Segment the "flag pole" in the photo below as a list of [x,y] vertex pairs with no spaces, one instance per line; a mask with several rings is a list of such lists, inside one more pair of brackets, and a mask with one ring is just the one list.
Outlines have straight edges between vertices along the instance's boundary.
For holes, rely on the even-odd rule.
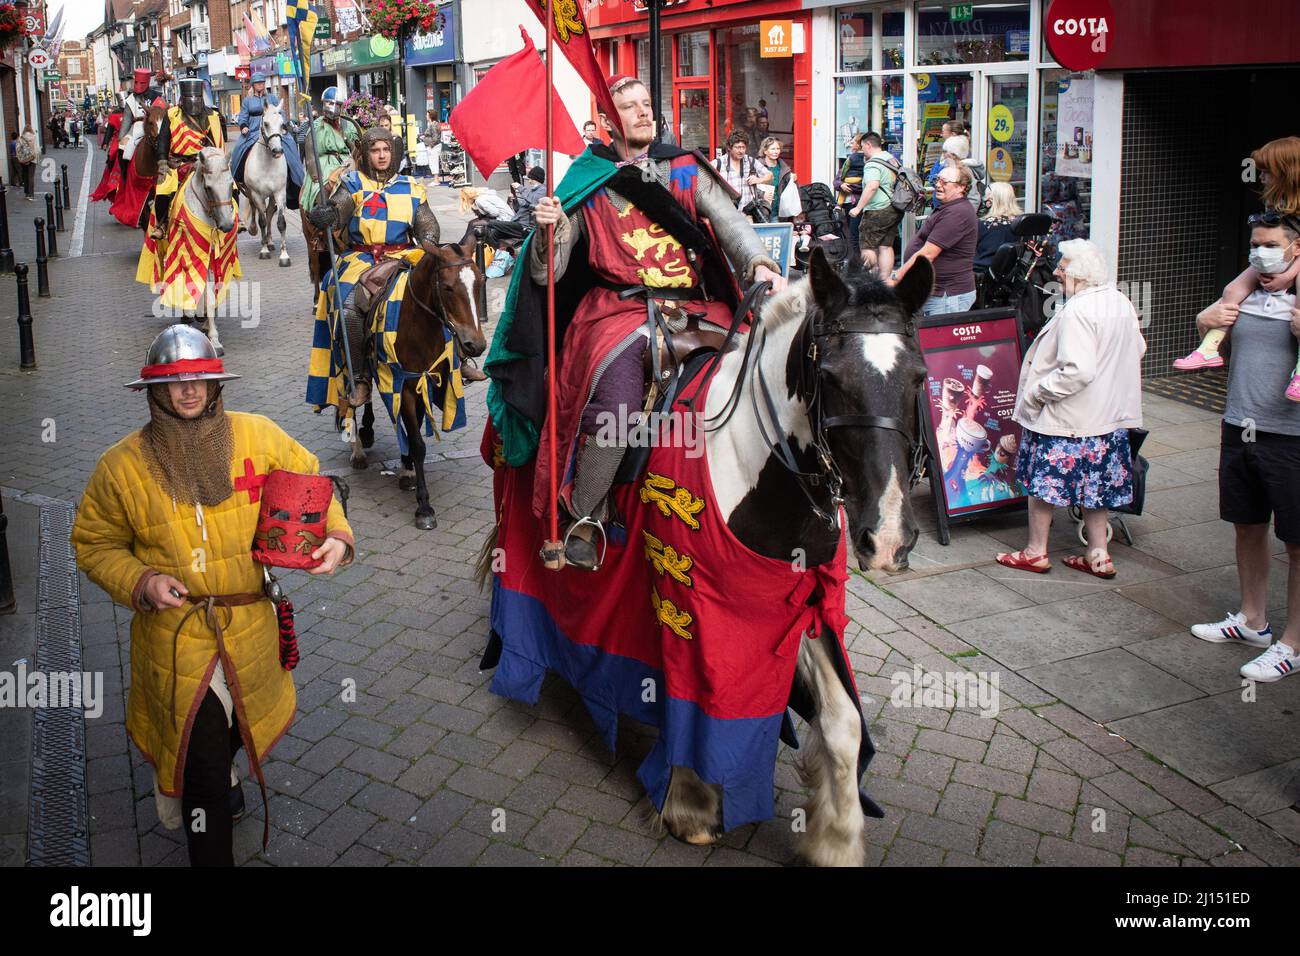
[[[342,342],[345,365],[345,386],[349,393],[355,388],[355,378],[346,329],[343,325],[343,310],[339,287],[332,228],[325,229],[329,271],[334,275],[333,294],[335,305],[334,319],[330,323],[331,346],[337,331]],[[326,183],[322,174],[314,121],[311,115],[310,94],[307,88],[306,73],[302,63],[302,52],[300,38],[298,34],[299,24],[295,21],[289,37],[296,75],[299,85],[308,97],[308,129],[314,169],[318,186],[316,199],[318,203],[324,200]]]
[[[556,349],[554,244],[555,240],[555,224],[546,226],[546,258],[547,370],[547,420],[549,500],[549,537],[544,543],[542,551],[543,564],[549,569],[560,570],[565,564],[563,544],[559,538],[556,411]],[[554,198],[553,154],[554,142],[554,75],[553,44],[555,29],[553,0],[545,0],[546,24],[546,112],[545,167],[547,199]]]

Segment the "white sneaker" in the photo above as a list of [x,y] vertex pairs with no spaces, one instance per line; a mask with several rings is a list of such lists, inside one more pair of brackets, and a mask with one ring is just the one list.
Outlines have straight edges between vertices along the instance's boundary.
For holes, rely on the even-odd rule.
[[1193,636],[1205,641],[1217,643],[1242,643],[1261,648],[1268,647],[1273,641],[1271,627],[1266,623],[1261,630],[1254,630],[1246,625],[1246,617],[1240,612],[1228,614],[1227,618],[1222,621],[1215,623],[1193,625],[1190,630]]
[[1265,652],[1241,667],[1239,672],[1242,677],[1259,682],[1275,682],[1300,669],[1300,652],[1291,650],[1288,646],[1279,641],[1272,644]]

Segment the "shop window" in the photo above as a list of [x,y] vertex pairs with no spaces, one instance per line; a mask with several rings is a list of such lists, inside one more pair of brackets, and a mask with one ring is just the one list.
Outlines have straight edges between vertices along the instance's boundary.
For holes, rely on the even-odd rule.
[[839,11],[839,52],[838,69],[842,72],[866,71],[872,69],[872,21],[873,15],[870,8],[856,8]]
[[941,158],[943,142],[942,127],[945,122],[956,121],[963,123],[969,137],[972,126],[974,84],[973,73],[917,73],[916,80],[918,91],[918,115],[920,123],[920,135],[918,139],[917,169],[926,173]]
[[677,76],[682,77],[706,77],[710,75],[709,62],[709,35],[707,31],[680,34],[677,38],[678,62]]
[[[672,38],[664,35],[661,39],[660,72],[660,112],[666,123],[671,124],[673,115],[672,104]],[[636,43],[637,76],[650,90],[649,55],[649,40],[640,38]]]
[[1061,221],[1058,231],[1060,238],[1088,238],[1091,206],[1093,109],[1093,74],[1054,69],[1041,71],[1040,120],[1040,208],[1053,214]]
[[886,69],[902,69],[904,64],[905,13],[900,11],[886,11],[882,13],[882,58]]
[[850,76],[836,78],[836,126],[837,130],[836,145],[838,155],[842,157],[848,154],[850,142],[856,134],[872,130],[871,100],[872,96],[872,79],[864,76]]
[[[973,3],[921,2],[917,7],[916,24],[917,66],[953,64],[1027,61],[1029,56],[1030,26],[1029,3]],[[971,19],[953,19],[964,10],[971,10]]]
[[720,147],[733,130],[740,129],[746,133],[751,153],[755,152],[763,139],[770,135],[778,137],[786,147],[792,146],[794,77],[792,58],[761,58],[757,23],[748,26],[717,30],[715,34],[717,65],[716,88],[717,143]]
[[985,124],[988,136],[988,153],[983,159],[990,182],[1007,182],[1011,184],[1019,201],[1024,202],[1028,169],[1028,77],[1023,75],[988,76],[987,114]]

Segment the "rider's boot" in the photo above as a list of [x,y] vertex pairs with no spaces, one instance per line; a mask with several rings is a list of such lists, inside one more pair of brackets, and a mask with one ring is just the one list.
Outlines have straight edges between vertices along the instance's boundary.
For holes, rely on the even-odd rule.
[[154,201],[154,212],[155,224],[150,234],[154,241],[161,241],[166,235],[169,212],[172,199],[172,195],[157,195]]
[[603,556],[605,535],[604,524],[611,517],[608,496],[626,450],[622,445],[598,445],[592,436],[586,436],[584,445],[579,452],[571,498],[572,512],[579,517],[571,523],[565,537],[565,562],[587,570],[598,570]]

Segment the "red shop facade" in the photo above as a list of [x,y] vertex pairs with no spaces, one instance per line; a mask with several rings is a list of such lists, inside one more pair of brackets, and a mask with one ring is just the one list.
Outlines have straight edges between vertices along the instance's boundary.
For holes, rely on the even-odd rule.
[[[661,111],[679,144],[687,148],[701,148],[708,156],[716,156],[733,129],[745,129],[756,142],[772,134],[784,144],[784,156],[802,182],[811,179],[812,95],[812,13],[795,0],[668,0],[661,12]],[[638,0],[587,0],[586,15],[601,65],[608,74],[636,74],[649,84],[648,14]]]

